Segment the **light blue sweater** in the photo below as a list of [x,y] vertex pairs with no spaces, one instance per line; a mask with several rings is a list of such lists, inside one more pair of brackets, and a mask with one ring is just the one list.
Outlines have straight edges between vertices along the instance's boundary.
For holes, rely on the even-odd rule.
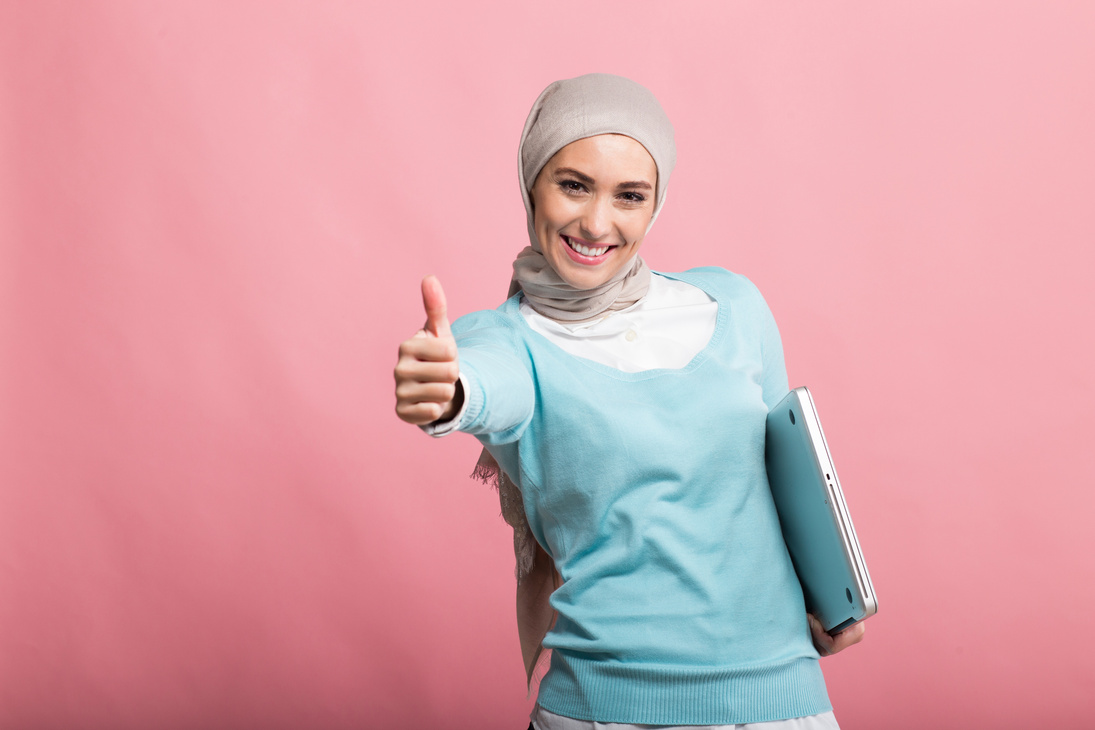
[[453,325],[470,391],[461,430],[475,434],[520,488],[533,535],[553,558],[564,582],[550,600],[559,617],[543,644],[553,650],[550,668],[540,687],[539,704],[557,714],[586,720],[656,724],[732,724],[806,716],[831,709],[806,619],[802,594],[779,530],[764,468],[764,429],[767,412],[788,390],[781,343],[772,315],[756,288],[745,277],[708,267],[670,276],[702,288],[719,304],[715,330],[708,345],[684,368],[625,373],[566,353],[526,326],[516,296],[497,309],[464,316]]

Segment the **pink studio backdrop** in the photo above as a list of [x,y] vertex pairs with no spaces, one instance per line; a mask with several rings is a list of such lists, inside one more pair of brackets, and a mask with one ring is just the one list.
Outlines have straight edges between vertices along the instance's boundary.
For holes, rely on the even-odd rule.
[[479,449],[469,436],[434,441],[394,418],[391,374],[397,343],[422,324],[418,282],[428,272],[441,277],[454,315],[498,304],[525,232],[516,179],[515,146],[528,106],[548,81],[599,69],[635,77],[657,93],[678,129],[679,160],[667,206],[644,248],[656,270],[719,264],[752,277],[781,324],[792,382],[814,390],[882,605],[861,645],[823,663],[843,728],[1091,728],[1095,667],[1092,455],[1095,186],[1095,5],[1067,2],[468,4],[305,2],[3,2],[0,13],[0,728],[521,728],[528,714],[515,629],[510,541],[493,493],[467,478]]

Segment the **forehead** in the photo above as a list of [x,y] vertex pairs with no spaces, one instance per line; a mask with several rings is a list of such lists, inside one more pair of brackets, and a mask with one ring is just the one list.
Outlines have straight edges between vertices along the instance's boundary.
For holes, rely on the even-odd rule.
[[631,137],[617,134],[603,134],[577,140],[565,146],[553,155],[545,167],[553,169],[564,167],[574,168],[595,178],[618,178],[632,180],[647,180],[653,184],[657,173],[656,165],[652,157],[643,145]]

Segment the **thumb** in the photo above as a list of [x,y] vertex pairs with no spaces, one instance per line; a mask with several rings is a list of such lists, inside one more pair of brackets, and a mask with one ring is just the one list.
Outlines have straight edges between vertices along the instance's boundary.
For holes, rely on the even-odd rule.
[[423,279],[421,287],[423,303],[427,318],[423,329],[430,335],[437,337],[451,336],[451,331],[447,314],[447,308],[446,299],[441,284],[435,276],[429,275]]

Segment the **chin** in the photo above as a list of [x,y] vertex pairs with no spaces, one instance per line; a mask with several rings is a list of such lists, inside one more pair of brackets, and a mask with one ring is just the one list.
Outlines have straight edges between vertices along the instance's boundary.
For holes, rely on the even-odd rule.
[[620,259],[627,254],[621,251],[614,251],[611,255],[613,260],[605,261],[595,266],[585,265],[575,262],[563,251],[558,251],[558,259],[549,262],[558,275],[568,284],[576,289],[583,290],[590,290],[601,286],[618,274],[621,268],[630,264],[631,256],[620,264]]
[[576,289],[583,290],[590,290],[601,286],[608,281],[616,274],[618,270],[614,270],[610,272],[561,272],[560,277],[570,285]]

